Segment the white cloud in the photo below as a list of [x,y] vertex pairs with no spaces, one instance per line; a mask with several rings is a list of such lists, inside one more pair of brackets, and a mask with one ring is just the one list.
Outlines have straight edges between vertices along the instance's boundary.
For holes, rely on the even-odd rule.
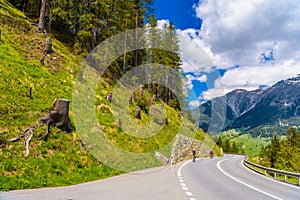
[[165,25],[165,23],[168,27],[170,23],[169,20],[165,19],[160,19],[162,20],[157,20],[157,26],[159,29],[163,29],[163,28]]
[[278,49],[275,53],[278,59],[292,59],[299,54],[300,38],[300,1],[290,0],[278,0],[275,2],[272,0],[245,0],[241,1],[231,0],[202,0],[200,4],[196,7],[196,15],[203,20],[200,35],[205,43],[209,44],[213,53],[232,60],[232,65],[253,65],[257,64],[259,56],[267,49],[273,47],[275,43]]
[[[205,71],[209,72],[214,64],[217,68],[228,69],[224,76],[216,80],[214,87],[202,93],[203,98],[207,100],[217,96],[220,96],[235,89],[242,89],[253,90],[262,85],[266,85],[270,86],[280,80],[300,74],[300,1],[294,0],[255,0],[201,0],[199,4],[195,6],[197,16],[203,20],[201,30],[190,29],[177,31],[181,42],[182,56],[195,66],[193,67],[186,62],[183,63],[184,70],[189,72]],[[207,62],[202,63],[196,59],[202,55],[197,53],[203,50],[211,61],[212,65],[207,64]],[[237,68],[231,68],[236,65],[241,66]]]
[[223,77],[219,78],[215,81],[214,88],[209,90],[202,93],[204,99],[208,100],[212,98],[225,95],[227,93],[232,91],[236,89],[244,89],[249,91],[257,89],[261,86],[264,85],[270,86],[274,84],[280,80],[283,80],[289,77],[295,76],[295,73],[300,73],[300,65],[296,63],[292,63],[292,61],[284,61],[286,62],[281,62],[275,65],[271,64],[267,64],[263,67],[257,66],[235,68],[226,72]]
[[185,76],[184,83],[186,88],[190,90],[194,89],[193,88],[193,86],[192,81],[195,80],[194,76],[188,74],[188,75]]
[[200,101],[196,100],[192,100],[194,101],[189,102],[189,106],[191,106],[193,108],[200,106],[201,102],[200,104]]
[[207,80],[207,75],[203,74],[205,75],[201,75],[200,77],[196,77],[196,81],[197,80],[200,82],[206,82]]
[[213,62],[211,58],[212,54],[209,47],[204,45],[202,41],[199,36],[199,30],[191,29],[182,30],[178,29],[176,32],[178,36],[180,43],[181,56],[183,61],[183,63],[182,67],[185,72],[191,72],[195,74],[199,74],[202,72],[206,72],[210,70],[213,65]]

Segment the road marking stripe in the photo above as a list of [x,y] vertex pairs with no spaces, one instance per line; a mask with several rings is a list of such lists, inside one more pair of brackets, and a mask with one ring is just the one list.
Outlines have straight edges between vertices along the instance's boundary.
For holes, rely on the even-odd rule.
[[284,200],[278,197],[268,193],[257,188],[246,183],[235,178],[227,173],[221,168],[220,164],[225,161],[229,159],[230,159],[232,158],[229,158],[225,159],[218,161],[217,166],[220,171],[225,175],[234,180],[250,188],[266,195],[276,199],[279,200]]
[[188,161],[186,162],[180,166],[179,170],[178,168],[177,176],[179,177],[183,176],[181,174],[182,168],[186,165],[192,161]]
[[285,186],[286,186],[299,189],[299,186],[293,185],[288,183],[273,179],[274,178],[268,177],[259,173],[255,171],[250,169],[243,164],[243,160],[241,163],[242,167],[243,165],[245,169],[252,173],[262,177],[268,180],[281,184]]
[[191,192],[187,191],[185,191],[186,195],[189,196],[193,196],[193,194]]
[[194,198],[192,198],[193,196],[194,195],[190,192],[188,187],[186,187],[186,184],[185,184],[183,179],[182,176],[181,172],[183,167],[192,161],[188,161],[186,162],[180,166],[180,168],[178,170],[177,174],[180,184],[182,188],[185,192],[186,195],[190,197],[190,200],[198,200]]
[[186,187],[182,187],[183,190],[187,191],[190,190]]

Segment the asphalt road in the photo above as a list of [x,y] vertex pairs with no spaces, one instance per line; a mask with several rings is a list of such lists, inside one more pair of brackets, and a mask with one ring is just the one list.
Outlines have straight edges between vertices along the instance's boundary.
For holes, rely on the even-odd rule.
[[149,200],[155,199],[160,200],[216,200],[220,199],[225,200],[251,200],[255,199],[264,200],[275,199],[296,200],[300,200],[300,187],[293,186],[272,180],[257,174],[242,165],[243,156],[235,156],[227,155],[223,158],[205,159],[200,159],[195,162],[186,162],[170,167],[158,168],[146,170],[97,181],[66,187],[49,188],[28,190],[22,190],[0,193],[0,199],[7,200],[78,200]]
[[188,190],[193,195],[188,197],[192,200],[243,200],[270,200],[274,199],[295,200],[300,200],[300,187],[290,185],[267,178],[252,171],[245,167],[242,163],[244,156],[239,156],[227,155],[223,158],[219,158],[198,160],[197,162],[187,164],[179,171],[179,178],[181,173],[182,180]]

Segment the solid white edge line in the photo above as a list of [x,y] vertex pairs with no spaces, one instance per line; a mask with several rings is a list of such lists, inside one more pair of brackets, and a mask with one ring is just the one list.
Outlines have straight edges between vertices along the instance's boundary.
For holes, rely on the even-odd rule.
[[278,200],[284,200],[278,197],[268,193],[259,189],[244,182],[235,178],[227,173],[221,168],[220,163],[225,161],[231,158],[226,158],[228,159],[225,159],[218,161],[217,166],[220,171],[225,175],[234,180],[237,182],[238,182],[252,189],[257,191],[270,197],[274,198]]
[[268,177],[257,172],[248,168],[248,167],[243,164],[243,160],[241,163],[242,167],[243,166],[249,171],[253,173],[254,174],[258,175],[268,180],[281,184],[285,186],[292,187],[294,190],[294,188],[299,189],[300,189],[300,187],[295,185],[290,184],[288,183],[273,179],[274,178]]
[[178,168],[177,176],[179,177],[183,176],[181,174],[182,168],[186,165],[191,162],[190,160],[181,165],[179,169]]

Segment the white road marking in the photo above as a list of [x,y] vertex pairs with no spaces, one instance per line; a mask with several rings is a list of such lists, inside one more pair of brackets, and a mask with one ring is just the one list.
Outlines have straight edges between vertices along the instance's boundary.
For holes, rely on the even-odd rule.
[[250,188],[266,195],[270,197],[274,198],[278,200],[284,200],[278,197],[268,193],[259,189],[244,182],[230,175],[223,170],[220,165],[221,163],[231,158],[226,158],[228,159],[225,159],[218,161],[217,166],[220,171],[225,175],[234,180]]
[[190,190],[186,187],[182,187],[183,190],[187,191]]
[[178,168],[177,176],[179,177],[183,176],[181,174],[182,168],[186,165],[192,161],[188,161],[186,162],[180,166],[179,170]]
[[185,185],[184,181],[182,177],[182,173],[181,172],[183,167],[192,161],[188,161],[186,162],[180,166],[180,168],[178,170],[177,174],[180,184],[182,188],[185,192],[185,193],[189,198],[190,196],[190,200],[198,200],[194,198],[192,198],[193,196],[194,195],[190,192],[188,187],[186,187],[186,183]]
[[250,169],[243,164],[243,160],[241,163],[245,168],[246,169],[250,172],[254,174],[258,175],[268,180],[281,184],[285,186],[289,186],[290,187],[299,189],[299,186],[294,185],[286,183],[287,182],[283,182],[278,180],[274,180],[274,179],[261,174]]
[[193,196],[193,194],[191,192],[187,191],[185,191],[186,195],[189,196]]

